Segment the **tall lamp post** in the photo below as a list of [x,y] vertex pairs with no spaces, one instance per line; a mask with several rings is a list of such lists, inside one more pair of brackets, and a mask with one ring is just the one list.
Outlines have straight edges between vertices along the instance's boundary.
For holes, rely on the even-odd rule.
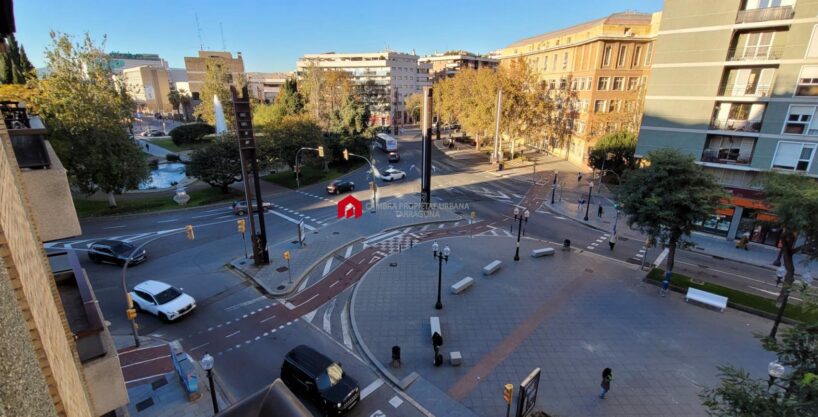
[[437,297],[437,301],[434,307],[439,310],[443,308],[441,297],[442,275],[442,264],[445,260],[447,263],[450,253],[450,249],[448,245],[444,247],[442,252],[439,251],[439,244],[435,241],[432,246],[433,250],[433,256],[437,259],[439,264],[438,277]]
[[586,208],[586,212],[584,217],[584,221],[588,221],[589,219],[589,209],[590,209],[592,193],[594,184],[592,180],[589,184],[589,189],[588,200]]
[[216,394],[214,387],[213,376],[212,372],[214,364],[214,358],[206,352],[200,361],[201,366],[207,373],[209,384],[214,414],[218,414],[219,411]]
[[551,202],[552,205],[555,204],[555,192],[557,184],[558,171],[556,169],[554,172],[554,177],[552,185],[552,189]]
[[514,219],[518,221],[518,231],[516,245],[516,250],[514,258],[514,261],[519,261],[520,257],[519,256],[520,244],[521,234],[523,222],[527,223],[528,218],[530,214],[529,210],[526,209],[521,215],[519,208],[515,207],[514,210]]

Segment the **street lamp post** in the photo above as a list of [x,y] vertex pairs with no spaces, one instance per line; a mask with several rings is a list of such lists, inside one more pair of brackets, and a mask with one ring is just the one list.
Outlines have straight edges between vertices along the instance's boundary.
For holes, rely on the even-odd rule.
[[584,221],[588,221],[589,219],[589,211],[591,204],[591,198],[594,184],[592,180],[589,184],[589,189],[588,200],[586,208],[586,212],[584,217]]
[[450,249],[448,245],[444,247],[443,251],[439,253],[439,244],[435,241],[432,246],[433,250],[433,256],[437,259],[439,264],[438,275],[437,297],[437,301],[434,307],[439,310],[443,308],[441,297],[442,277],[442,264],[445,260],[447,263],[450,252]]
[[299,154],[303,150],[310,150],[317,151],[320,157],[324,157],[324,149],[322,145],[317,148],[313,148],[305,147],[300,148],[296,153],[294,167],[295,165],[297,188],[300,188],[300,177],[299,179],[301,165],[300,164]]
[[214,358],[206,352],[200,361],[201,366],[207,373],[209,384],[214,414],[218,414],[219,412],[218,404],[213,380],[213,376],[212,372],[214,364]]
[[514,261],[519,261],[520,257],[519,256],[520,244],[521,234],[523,222],[527,223],[528,218],[531,213],[526,209],[521,215],[519,208],[515,207],[514,210],[514,219],[518,221],[518,231],[516,245],[516,249],[514,259]]
[[552,185],[552,189],[551,202],[552,205],[555,204],[555,192],[557,184],[558,171],[556,169],[554,172],[554,177]]

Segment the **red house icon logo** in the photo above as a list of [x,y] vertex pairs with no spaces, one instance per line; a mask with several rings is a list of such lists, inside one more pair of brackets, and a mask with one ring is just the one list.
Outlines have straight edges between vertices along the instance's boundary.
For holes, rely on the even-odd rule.
[[358,199],[351,195],[349,195],[344,198],[338,202],[337,207],[337,216],[339,219],[344,218],[357,218],[361,216],[363,211],[362,203]]

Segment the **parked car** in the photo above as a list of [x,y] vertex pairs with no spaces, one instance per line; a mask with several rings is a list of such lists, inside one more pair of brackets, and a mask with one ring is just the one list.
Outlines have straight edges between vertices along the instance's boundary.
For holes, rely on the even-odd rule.
[[140,134],[140,136],[145,137],[157,137],[166,136],[165,132],[155,129],[148,129]]
[[292,391],[306,395],[312,401],[320,406],[326,414],[344,414],[352,409],[360,401],[360,391],[357,381],[345,373],[340,363],[332,360],[307,345],[299,345],[287,353],[283,362],[280,375],[282,380]]
[[[232,210],[235,215],[242,216],[248,213],[247,206],[247,202],[243,200],[238,200],[233,202],[231,206]],[[265,213],[272,209],[272,204],[263,200],[262,204],[262,208]],[[252,204],[252,208],[254,212],[257,210],[257,202],[253,200]]]
[[381,173],[381,179],[384,181],[394,181],[406,178],[406,172],[390,167]]
[[387,159],[390,163],[394,162],[398,162],[400,161],[400,157],[398,153],[396,152],[389,152]]
[[136,285],[130,295],[137,309],[143,311],[153,314],[166,321],[173,321],[191,312],[197,306],[194,298],[178,289],[166,283],[153,280],[148,280]]
[[107,262],[122,266],[130,257],[129,265],[136,265],[146,260],[146,251],[143,249],[134,255],[133,253],[136,247],[129,243],[117,240],[100,240],[91,244],[89,248],[88,255],[89,259],[95,263]]
[[164,119],[163,118],[162,114],[158,112],[154,113],[154,118],[160,120]]
[[340,180],[335,180],[330,183],[327,187],[327,192],[330,194],[338,194],[349,191],[354,191],[355,187],[354,182],[346,180],[342,180],[338,179]]

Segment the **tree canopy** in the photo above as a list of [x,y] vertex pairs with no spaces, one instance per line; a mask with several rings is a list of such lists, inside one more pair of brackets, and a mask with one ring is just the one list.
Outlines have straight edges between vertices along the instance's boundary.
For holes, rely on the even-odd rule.
[[315,65],[310,65],[304,71],[303,77],[299,86],[299,90],[304,101],[304,110],[326,131],[330,131],[333,115],[342,108],[350,96],[354,94],[354,90],[351,76],[347,71],[323,69]]
[[268,161],[278,160],[287,163],[290,167],[294,167],[296,152],[303,147],[316,148],[322,141],[322,134],[320,126],[308,115],[285,116],[279,124],[265,126],[260,129],[264,134],[264,138],[259,144],[261,154]]
[[422,93],[413,93],[413,94],[406,96],[404,100],[404,106],[406,110],[411,116],[414,121],[419,121],[421,116],[423,101]]
[[214,187],[220,188],[223,193],[227,193],[229,185],[242,180],[241,162],[238,145],[235,136],[228,134],[219,136],[216,140],[194,151],[187,171],[189,175],[196,177]]
[[206,63],[206,71],[204,83],[201,90],[200,98],[200,102],[196,107],[194,111],[194,115],[201,118],[205,123],[215,126],[216,122],[214,106],[213,100],[214,96],[218,96],[223,108],[227,130],[231,131],[235,129],[235,118],[230,88],[232,77],[225,64],[221,59],[215,58],[207,58]]
[[287,79],[276,97],[274,102],[270,104],[259,104],[253,108],[253,124],[258,127],[280,123],[284,117],[296,115],[301,113],[303,109],[303,101],[297,89],[296,79]]
[[589,162],[592,167],[596,169],[603,169],[612,171],[621,177],[626,170],[636,169],[637,163],[637,159],[635,153],[637,138],[633,133],[626,131],[618,131],[603,136],[589,154]]
[[0,84],[25,84],[29,78],[36,78],[35,69],[28,59],[24,47],[20,46],[13,34],[8,37],[7,46],[7,52],[0,54]]

